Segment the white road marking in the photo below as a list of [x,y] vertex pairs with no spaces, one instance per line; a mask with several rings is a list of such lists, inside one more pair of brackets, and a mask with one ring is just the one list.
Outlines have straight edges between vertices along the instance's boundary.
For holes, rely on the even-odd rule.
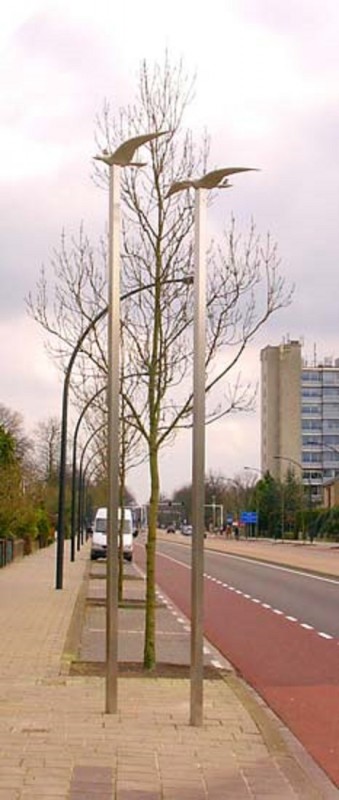
[[223,665],[218,661],[212,658],[211,663],[215,668],[219,669],[223,669]]
[[[239,560],[280,571],[287,572],[320,581],[339,585],[339,580],[332,579],[309,573],[305,573],[300,570],[277,565],[260,561],[255,559],[249,558],[218,552],[218,556]],[[256,598],[252,598],[250,594],[244,593],[240,590],[234,587],[224,583],[218,579],[205,573],[204,578],[211,580],[222,586],[230,591],[240,594],[246,599],[250,600],[255,603],[266,609],[271,609],[270,605],[262,602]],[[272,609],[273,613],[282,616],[289,621],[298,623],[303,628],[310,631],[315,630],[314,627],[306,623],[300,623],[297,618],[290,615],[286,615],[279,609]],[[190,570],[191,566],[163,553],[159,554],[177,564]],[[333,640],[335,637],[324,632],[314,631],[321,637],[328,640]]]

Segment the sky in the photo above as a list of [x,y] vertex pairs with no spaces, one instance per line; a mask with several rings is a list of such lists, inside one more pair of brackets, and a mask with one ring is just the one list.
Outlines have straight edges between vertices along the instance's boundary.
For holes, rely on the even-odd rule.
[[[184,123],[199,137],[206,128],[211,138],[210,166],[247,164],[261,171],[234,179],[231,192],[218,198],[210,232],[233,213],[245,233],[252,218],[263,238],[268,230],[278,245],[281,273],[295,289],[292,304],[272,317],[247,350],[239,368],[245,381],[260,382],[260,349],[268,344],[277,345],[287,338],[303,340],[305,359],[339,357],[338,324],[339,273],[338,215],[339,181],[339,4],[337,0],[212,0],[207,5],[175,0],[166,5],[152,0],[126,0],[122,5],[102,0],[92,1],[13,0],[2,13],[0,36],[2,79],[0,83],[0,279],[0,403],[22,414],[25,429],[29,434],[39,421],[61,414],[62,380],[44,350],[43,333],[27,314],[25,298],[35,287],[41,266],[49,266],[63,230],[70,236],[77,234],[82,223],[90,237],[99,238],[106,226],[106,197],[91,180],[91,159],[95,152],[96,120],[107,98],[114,109],[133,101],[141,61],[162,62],[166,48],[173,64],[182,58],[187,74],[196,74],[195,95]],[[231,478],[243,474],[244,465],[260,468],[260,394],[254,411],[229,417],[206,429],[206,470]],[[191,481],[191,433],[181,434],[161,458],[161,489],[167,495]],[[129,485],[139,502],[147,501],[149,488],[145,466],[130,473]]]

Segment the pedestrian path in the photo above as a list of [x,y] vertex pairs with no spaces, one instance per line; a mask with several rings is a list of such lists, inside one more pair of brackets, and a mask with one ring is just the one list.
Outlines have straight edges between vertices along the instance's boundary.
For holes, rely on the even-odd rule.
[[71,564],[66,542],[63,590],[55,590],[55,545],[0,570],[0,622],[1,628],[0,679],[0,800],[185,800],[243,800],[258,798],[273,800],[333,798],[339,794],[315,765],[249,689],[231,672],[223,678],[211,678],[204,682],[204,723],[201,728],[189,725],[190,681],[182,678],[123,677],[118,680],[118,713],[105,715],[105,679],[98,677],[69,675],[67,656],[67,644],[72,627],[78,623],[77,604],[88,568],[89,544],[84,547]]

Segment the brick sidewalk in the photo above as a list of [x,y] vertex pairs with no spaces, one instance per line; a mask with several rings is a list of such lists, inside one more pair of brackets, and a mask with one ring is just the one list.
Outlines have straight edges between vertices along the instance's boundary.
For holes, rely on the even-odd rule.
[[145,677],[119,678],[118,714],[104,714],[105,681],[96,677],[72,677],[64,672],[64,647],[88,561],[88,544],[70,565],[66,547],[64,590],[54,590],[55,550],[53,546],[0,570],[0,619],[1,625],[0,682],[0,800],[87,800],[241,800],[252,798],[280,799],[338,797],[339,792],[331,786],[310,759],[293,746],[288,747],[280,725],[246,686],[232,672],[224,679],[206,680],[204,686],[204,726],[195,729],[188,725],[190,680]]

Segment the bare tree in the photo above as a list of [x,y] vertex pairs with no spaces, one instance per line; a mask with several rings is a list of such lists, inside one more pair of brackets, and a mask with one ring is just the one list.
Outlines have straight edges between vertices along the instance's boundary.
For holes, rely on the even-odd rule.
[[[142,438],[148,455],[151,492],[149,508],[144,666],[151,670],[155,664],[155,568],[157,516],[160,491],[159,454],[162,447],[172,440],[178,428],[191,425],[193,342],[192,332],[193,218],[193,197],[189,191],[167,198],[168,188],[173,181],[200,174],[206,166],[209,148],[207,138],[196,149],[191,133],[182,129],[183,117],[192,95],[192,85],[184,74],[182,65],[172,67],[166,55],[164,64],[150,69],[143,63],[135,104],[114,115],[107,103],[98,122],[97,135],[98,145],[111,151],[123,140],[142,132],[167,130],[170,134],[148,143],[148,167],[143,170],[125,169],[122,173],[123,226],[122,231],[122,284],[125,297],[121,320],[126,358],[121,398],[125,417]],[[231,411],[247,409],[253,404],[253,390],[235,375],[231,385],[228,379],[249,342],[272,314],[290,302],[290,295],[279,272],[277,249],[268,236],[263,244],[253,225],[244,237],[239,233],[232,219],[220,241],[210,245],[207,296],[206,392],[208,396],[207,421],[212,421]],[[101,242],[96,254],[81,229],[79,241],[67,249],[65,235],[54,262],[55,282],[54,310],[49,310],[46,279],[42,273],[35,296],[28,299],[30,314],[45,328],[52,356],[62,364],[77,338],[106,302],[106,280],[103,266],[106,261],[105,241]],[[79,375],[86,374],[87,383],[106,371],[106,342],[98,325],[84,345]],[[101,185],[106,186],[108,176],[97,167],[94,176]]]
[[33,432],[33,440],[37,463],[43,480],[48,483],[56,479],[59,461],[61,428],[60,421],[57,417],[50,417],[45,420],[41,420],[36,426]]

